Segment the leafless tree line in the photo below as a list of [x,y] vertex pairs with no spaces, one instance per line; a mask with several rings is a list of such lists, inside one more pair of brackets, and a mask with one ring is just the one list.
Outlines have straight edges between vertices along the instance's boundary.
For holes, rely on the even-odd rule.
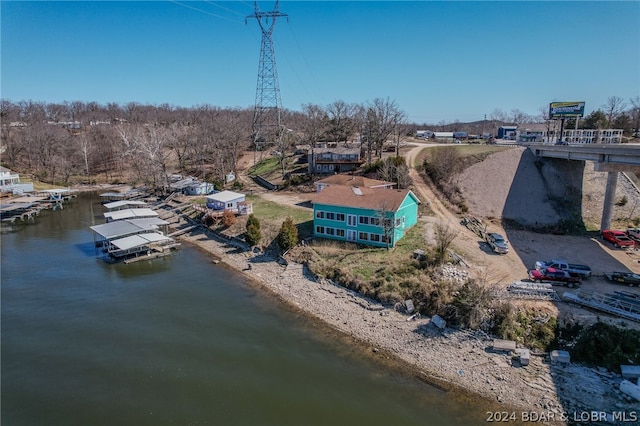
[[[148,185],[155,188],[164,188],[169,173],[176,172],[219,182],[230,172],[235,172],[241,153],[253,148],[251,130],[253,111],[249,109],[224,109],[208,105],[203,105],[190,108],[179,108],[168,105],[119,104],[111,103],[104,105],[93,102],[68,102],[57,104],[29,101],[13,102],[2,99],[0,105],[2,152],[2,165],[31,174],[39,180],[54,183],[68,183],[73,179],[88,181],[94,179],[117,180]],[[359,144],[370,162],[374,154],[380,156],[385,142],[395,135],[398,142],[406,116],[393,101],[387,98],[374,100],[365,104],[349,104],[340,100],[326,106],[304,105],[301,112],[283,111],[282,116],[287,128],[285,135],[276,150],[284,157],[295,144],[306,144],[313,146],[320,141]]]
[[148,185],[154,188],[165,188],[169,173],[177,172],[215,181],[222,181],[228,172],[236,172],[239,155],[249,147],[252,111],[240,109],[222,109],[206,105],[188,109],[171,107],[167,105],[151,106],[132,103],[122,106],[111,104],[104,106],[93,103],[46,104],[27,101],[18,103],[2,100],[0,113],[2,120],[2,163],[10,168],[31,173],[39,180],[52,183],[69,183],[72,177],[86,181],[101,177],[108,181],[117,180]]

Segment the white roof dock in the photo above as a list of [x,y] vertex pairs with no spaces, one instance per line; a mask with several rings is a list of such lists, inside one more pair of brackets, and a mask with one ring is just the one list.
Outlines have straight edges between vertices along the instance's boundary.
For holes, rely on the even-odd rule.
[[107,222],[119,221],[120,220],[138,218],[146,218],[157,217],[158,213],[148,208],[136,208],[134,209],[127,209],[115,211],[104,213],[104,216]]
[[93,231],[105,239],[110,240],[115,238],[157,230],[159,226],[169,225],[167,221],[157,218],[142,218],[140,219],[133,219],[116,221],[90,227]]
[[143,201],[130,200],[126,200],[124,201],[117,201],[106,203],[103,205],[109,210],[120,210],[124,208],[122,207],[133,206],[146,206],[146,203]]
[[120,250],[130,250],[134,248],[148,245],[152,243],[165,242],[173,241],[172,238],[165,236],[159,232],[157,233],[150,233],[134,235],[118,239],[112,240],[111,244],[116,247]]

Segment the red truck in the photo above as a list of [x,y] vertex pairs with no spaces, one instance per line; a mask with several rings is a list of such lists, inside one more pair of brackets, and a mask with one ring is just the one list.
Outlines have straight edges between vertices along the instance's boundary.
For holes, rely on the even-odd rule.
[[606,241],[610,242],[614,247],[619,248],[627,248],[634,247],[635,243],[624,231],[618,230],[601,230],[601,237]]
[[546,282],[559,283],[566,286],[570,288],[580,284],[581,282],[580,278],[571,276],[567,271],[565,271],[553,268],[543,268],[541,269],[534,269],[529,271],[529,277],[532,281],[537,282]]

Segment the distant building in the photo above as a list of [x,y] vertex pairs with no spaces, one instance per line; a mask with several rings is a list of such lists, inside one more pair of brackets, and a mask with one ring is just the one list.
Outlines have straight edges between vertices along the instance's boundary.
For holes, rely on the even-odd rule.
[[517,138],[517,126],[500,126],[498,129],[497,135],[497,139],[516,140]]
[[325,148],[311,148],[308,153],[309,172],[312,174],[329,174],[347,172],[355,169],[360,166],[363,162],[360,155],[360,148],[338,147],[327,147]]
[[453,138],[460,140],[464,140],[468,139],[468,132],[458,131],[457,132],[453,132]]
[[438,139],[443,139],[450,140],[454,138],[454,133],[452,132],[434,132],[433,134],[433,138]]
[[[623,129],[565,129],[563,132],[562,140],[571,144],[590,144],[594,143],[609,144],[622,142]],[[559,141],[559,128],[555,127],[551,127],[543,123],[536,123],[532,124],[524,124],[518,127],[516,133],[518,142],[545,143],[554,143]]]
[[433,137],[434,132],[429,130],[417,130],[416,133],[416,138],[423,139],[428,139],[432,137]]
[[33,183],[20,183],[20,177],[18,173],[15,173],[9,169],[2,166],[0,166],[0,192],[10,192],[20,194],[27,192],[33,192],[34,190]]

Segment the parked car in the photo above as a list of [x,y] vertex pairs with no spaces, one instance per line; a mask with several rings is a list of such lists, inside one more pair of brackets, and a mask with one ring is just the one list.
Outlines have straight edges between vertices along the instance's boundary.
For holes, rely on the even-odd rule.
[[605,275],[609,280],[614,282],[628,285],[631,287],[636,286],[640,286],[640,275],[634,273],[628,272],[612,272],[608,273],[605,273]]
[[634,247],[635,243],[626,233],[620,230],[601,230],[601,237],[606,241],[610,242],[614,247],[619,248],[625,248]]
[[632,239],[640,241],[640,228],[631,228],[627,230],[627,235]]
[[592,273],[591,269],[588,265],[576,264],[571,264],[563,260],[559,260],[554,259],[547,261],[537,261],[535,264],[535,268],[539,270],[546,268],[551,268],[566,271],[572,276],[584,279],[591,277]]
[[529,277],[532,281],[537,282],[546,282],[559,283],[568,287],[572,288],[577,285],[579,285],[581,281],[580,278],[573,277],[566,271],[559,270],[552,268],[544,268],[539,270],[535,269],[529,271]]
[[490,233],[486,235],[486,240],[494,252],[501,254],[505,254],[508,253],[509,249],[507,240],[500,234],[496,233]]

